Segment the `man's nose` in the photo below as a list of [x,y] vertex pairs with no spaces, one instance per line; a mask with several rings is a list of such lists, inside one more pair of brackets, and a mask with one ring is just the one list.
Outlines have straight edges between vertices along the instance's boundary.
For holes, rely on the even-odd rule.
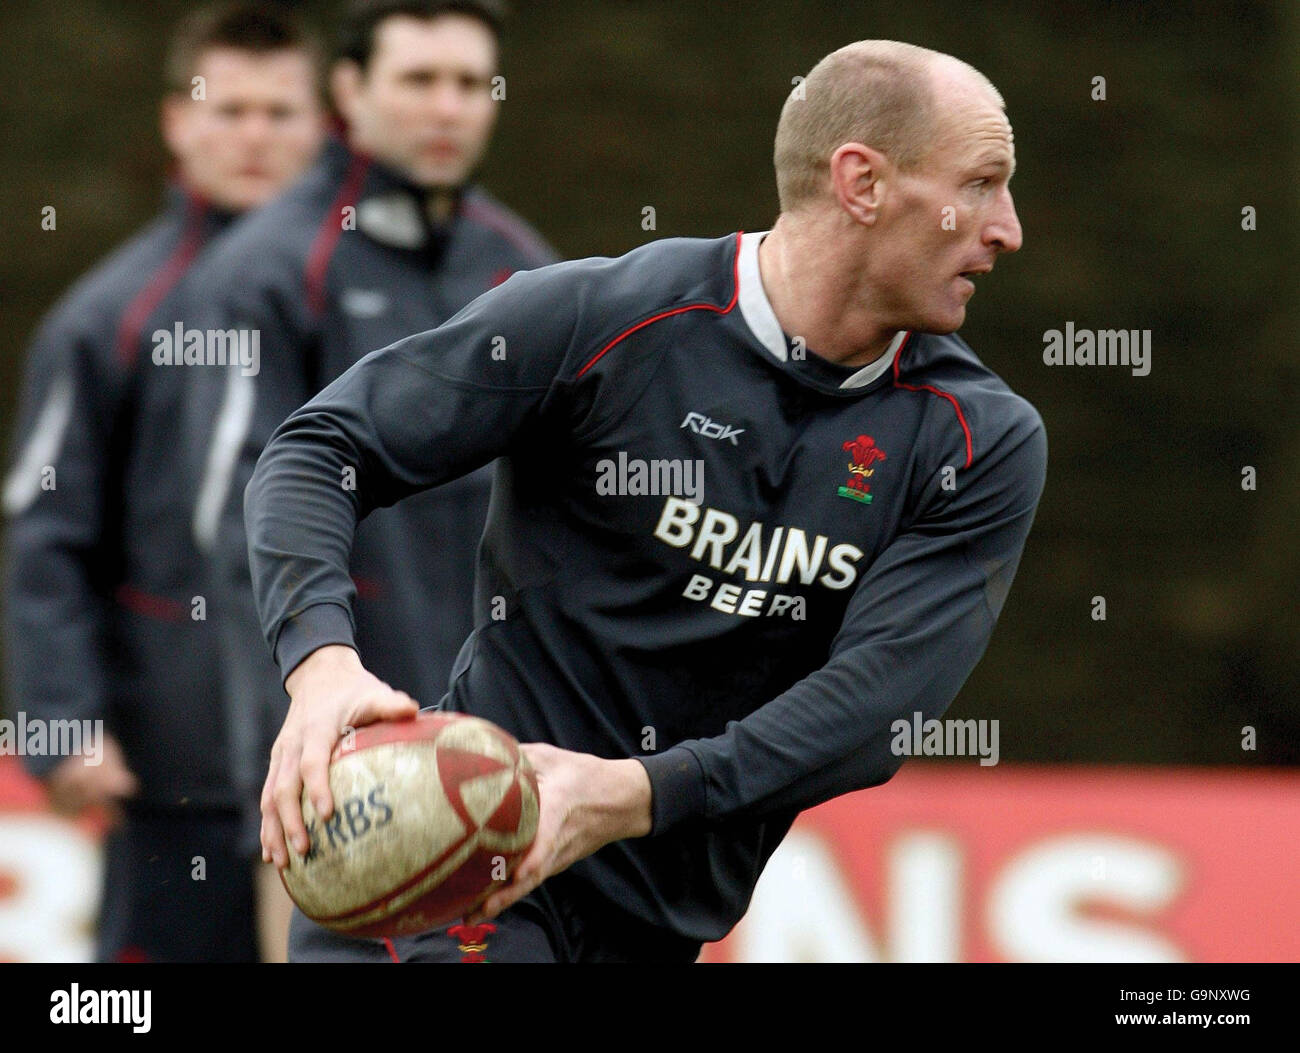
[[1004,190],[1004,198],[997,213],[986,227],[984,240],[987,245],[994,246],[1001,252],[1011,253],[1019,250],[1023,242],[1023,232],[1009,190]]
[[246,143],[261,146],[268,142],[274,137],[275,129],[275,118],[269,112],[259,111],[252,111],[244,116],[241,126],[242,137]]
[[440,118],[446,120],[455,120],[461,118],[466,105],[465,92],[449,78],[438,83],[431,91],[430,105],[432,110]]

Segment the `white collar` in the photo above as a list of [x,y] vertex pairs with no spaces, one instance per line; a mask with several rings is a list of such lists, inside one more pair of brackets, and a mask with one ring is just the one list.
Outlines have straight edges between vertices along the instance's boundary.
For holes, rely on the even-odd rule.
[[[778,361],[785,362],[788,356],[786,338],[763,287],[760,271],[758,253],[759,245],[768,232],[747,232],[742,235],[738,268],[739,293],[738,298],[742,316],[755,337]],[[889,369],[898,350],[907,335],[906,331],[899,331],[881,357],[851,375],[840,384],[841,388],[862,387],[875,381]]]

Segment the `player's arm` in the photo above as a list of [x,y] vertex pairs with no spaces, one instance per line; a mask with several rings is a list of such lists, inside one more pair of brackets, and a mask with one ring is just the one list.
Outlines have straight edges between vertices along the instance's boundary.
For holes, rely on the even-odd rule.
[[1023,402],[1024,411],[998,444],[957,478],[956,492],[943,491],[936,473],[920,516],[874,562],[858,584],[826,664],[716,737],[680,743],[659,755],[640,759],[651,777],[655,835],[689,821],[711,822],[800,811],[845,793],[886,782],[903,763],[890,749],[893,721],[921,712],[924,719],[937,718],[946,710],[984,652],[1014,576],[1043,487],[1047,452],[1045,432],[1037,415]]
[[[110,508],[120,483],[129,394],[124,372],[113,361],[111,339],[92,335],[57,314],[41,330],[30,349],[12,449],[11,466],[4,483],[4,508],[8,519],[4,610],[11,699],[29,720],[103,720],[108,700],[106,650],[113,554],[107,544]],[[134,783],[114,742],[105,742],[101,762],[88,765],[83,757],[25,756],[26,768],[49,783],[56,806],[73,813],[88,804],[105,803],[134,791]]]
[[264,854],[278,864],[286,862],[284,835],[306,851],[298,798],[304,783],[323,816],[332,810],[326,775],[329,755],[344,727],[414,714],[415,703],[367,673],[354,653],[349,562],[356,524],[369,511],[468,473],[527,441],[536,428],[565,427],[564,364],[572,355],[576,294],[554,270],[518,274],[472,303],[442,326],[370,354],[281,424],[261,457],[246,492],[245,518],[254,590],[264,632],[280,666],[291,701],[288,717],[274,748],[262,803]]

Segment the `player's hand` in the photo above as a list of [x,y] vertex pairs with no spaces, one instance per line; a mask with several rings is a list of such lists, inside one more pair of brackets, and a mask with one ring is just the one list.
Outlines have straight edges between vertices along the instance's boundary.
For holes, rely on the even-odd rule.
[[475,924],[494,917],[540,885],[545,880],[612,841],[649,834],[652,824],[650,779],[643,765],[634,759],[608,760],[539,743],[522,744],[521,748],[537,774],[540,803],[538,826],[534,843],[511,877],[510,883],[493,893],[476,911],[465,917],[468,924]]
[[67,756],[44,779],[54,811],[66,816],[75,816],[87,808],[97,806],[105,809],[113,826],[121,819],[119,802],[134,795],[138,789],[137,780],[128,767],[120,747],[113,736],[105,734],[102,740],[102,751],[99,764],[89,764],[85,756]]
[[301,796],[304,785],[319,816],[324,820],[333,814],[333,802],[327,779],[331,753],[346,730],[383,720],[412,719],[419,707],[409,695],[393,689],[364,669],[354,649],[340,645],[327,645],[312,653],[295,668],[284,684],[292,703],[272,751],[270,767],[260,801],[262,817],[261,838],[263,860],[283,869],[288,864],[287,843],[291,843],[298,855],[305,855],[310,845],[301,810]]

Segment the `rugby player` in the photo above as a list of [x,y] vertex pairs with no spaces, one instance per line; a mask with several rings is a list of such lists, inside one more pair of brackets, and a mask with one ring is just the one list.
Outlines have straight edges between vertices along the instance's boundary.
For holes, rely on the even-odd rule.
[[[1045,479],[1046,443],[1042,419],[959,338],[974,282],[1023,240],[1009,185],[1016,160],[1003,100],[984,76],[955,58],[897,42],[864,40],[826,56],[785,104],[776,134],[775,164],[781,211],[770,232],[652,242],[620,258],[571,261],[513,277],[442,325],[369,355],[282,424],[263,455],[246,494],[247,532],[259,613],[291,700],[262,796],[262,850],[279,867],[309,847],[298,801],[304,785],[321,815],[331,814],[327,760],[345,727],[413,715],[417,702],[374,674],[354,634],[348,552],[363,516],[497,460],[492,504],[478,567],[475,626],[441,708],[488,718],[518,737],[540,776],[541,812],[537,841],[510,881],[468,920],[490,961],[689,961],[742,917],[764,864],[802,809],[889,780],[903,761],[889,749],[894,719],[943,714],[984,652],[1017,568]],[[367,943],[332,935],[295,912],[290,959],[457,960],[454,932]]]

